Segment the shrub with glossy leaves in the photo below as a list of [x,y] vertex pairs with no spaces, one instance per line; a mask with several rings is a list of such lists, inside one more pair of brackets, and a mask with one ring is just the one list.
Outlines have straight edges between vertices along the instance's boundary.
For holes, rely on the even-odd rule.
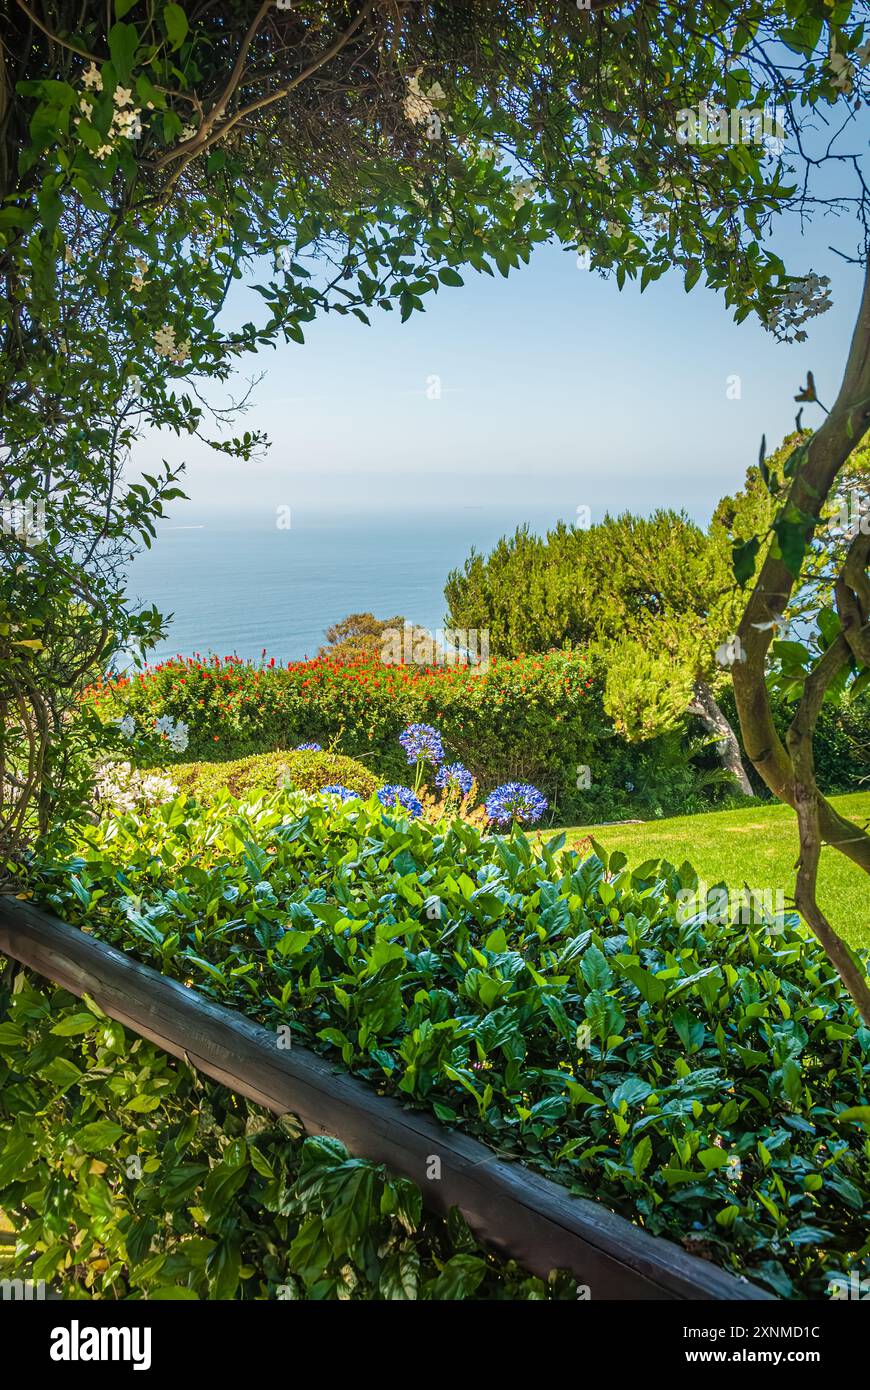
[[376,1164],[350,1157],[338,1140],[325,1136],[304,1140],[294,1116],[277,1118],[223,1087],[210,1082],[102,1014],[95,1004],[20,975],[13,994],[3,980],[0,956],[0,1214],[17,1239],[0,1253],[3,1277],[42,1280],[65,1299],[501,1299],[576,1298],[576,1283],[564,1275],[545,1283],[482,1250],[456,1210],[446,1219],[423,1213],[419,1188]]
[[791,919],[777,932],[732,918],[685,920],[680,890],[696,885],[692,869],[654,860],[630,869],[624,855],[599,849],[586,858],[555,841],[537,850],[521,831],[506,839],[458,821],[434,827],[366,803],[282,793],[265,804],[221,808],[176,804],[109,822],[57,855],[33,880],[33,896],[71,921],[270,1026],[287,1025],[293,1035],[372,1082],[538,1167],[568,1186],[786,1296],[824,1295],[830,1275],[862,1267],[868,1256],[864,1215],[870,1201],[870,1036],[818,945]]

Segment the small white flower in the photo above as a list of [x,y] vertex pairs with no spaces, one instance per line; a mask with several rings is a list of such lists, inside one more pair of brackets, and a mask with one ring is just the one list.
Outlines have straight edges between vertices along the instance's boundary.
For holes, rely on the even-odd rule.
[[131,738],[135,735],[136,729],[135,721],[132,715],[128,714],[117,721],[120,733],[126,738]]
[[94,153],[95,158],[102,160],[112,153],[113,148],[111,144],[100,145]]
[[197,127],[193,125],[187,125],[183,126],[179,136],[180,142],[185,142],[193,138],[197,133]]
[[436,81],[427,92],[420,86],[419,71],[406,81],[408,88],[403,105],[404,115],[412,124],[426,126],[426,136],[431,139],[439,139],[441,132],[441,119],[434,106],[434,102],[446,100],[446,94],[440,84]]
[[171,716],[165,715],[158,718],[155,725],[157,734],[166,736],[173,751],[182,752],[187,748],[189,731],[188,726],[182,721],[174,721]]
[[177,350],[174,329],[169,325],[165,324],[153,333],[155,350],[159,356],[173,357]]
[[132,276],[130,286],[131,290],[138,293],[141,292],[147,282],[141,274],[137,273]]
[[536,179],[516,177],[512,181],[511,189],[514,205],[518,211],[534,194],[537,183]]
[[93,104],[83,98],[80,104],[80,108],[86,119],[90,120],[93,112]]
[[83,75],[83,81],[86,88],[101,92],[103,88],[103,82],[101,73],[93,61]]
[[114,103],[117,107],[121,107],[132,104],[132,90],[126,88],[119,84],[115,89],[113,96]]

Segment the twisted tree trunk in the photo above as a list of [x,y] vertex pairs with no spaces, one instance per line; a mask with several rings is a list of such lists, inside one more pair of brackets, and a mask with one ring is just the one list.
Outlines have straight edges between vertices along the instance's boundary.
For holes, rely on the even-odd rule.
[[717,754],[724,769],[734,777],[744,795],[752,798],[755,794],[744,766],[739,742],[734,731],[706,682],[699,679],[694,685],[694,698],[687,711],[699,719],[707,730],[717,738]]
[[[812,743],[816,722],[827,687],[848,662],[867,665],[870,660],[870,582],[867,577],[870,542],[860,532],[849,551],[834,589],[842,630],[808,677],[785,746],[775,730],[765,679],[765,661],[774,630],[781,620],[796,582],[780,555],[767,553],[738,629],[744,657],[731,667],[737,706],[746,753],[772,792],[796,810],[800,837],[800,855],[795,895],[796,904],[839,974],[865,1022],[870,1026],[870,988],[864,966],[828,921],[816,902],[816,879],[821,843],[826,841],[870,874],[870,836],[865,829],[842,817],[819,792],[815,776]],[[827,418],[810,440],[783,505],[806,516],[809,544],[822,510],[847,459],[870,427],[870,265],[866,267],[861,305],[839,394]]]

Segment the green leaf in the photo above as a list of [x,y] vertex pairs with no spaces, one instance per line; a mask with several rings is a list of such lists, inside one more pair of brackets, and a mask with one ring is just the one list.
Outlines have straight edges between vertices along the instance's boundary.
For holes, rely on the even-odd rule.
[[175,3],[170,3],[164,7],[163,16],[165,28],[173,50],[178,49],[184,41],[187,35],[189,27],[187,17],[181,6]]
[[742,587],[755,573],[756,561],[760,547],[760,540],[755,536],[746,541],[735,542],[732,548],[732,564],[733,572],[738,583]]
[[86,1033],[94,1030],[99,1026],[100,1020],[93,1014],[89,1012],[79,1012],[61,1020],[51,1028],[51,1033],[60,1036],[73,1036]]
[[74,1137],[75,1144],[81,1149],[89,1153],[96,1153],[113,1148],[124,1132],[122,1126],[107,1119],[88,1123]]
[[652,1141],[648,1135],[644,1135],[635,1147],[632,1156],[632,1166],[636,1176],[640,1178],[648,1166],[652,1155]]
[[113,64],[120,84],[126,84],[131,76],[134,57],[138,43],[138,31],[133,24],[115,23],[109,31],[108,42]]

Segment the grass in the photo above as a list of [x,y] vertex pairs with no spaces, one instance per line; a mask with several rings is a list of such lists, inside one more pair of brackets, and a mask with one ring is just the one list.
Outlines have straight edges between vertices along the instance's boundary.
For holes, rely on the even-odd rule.
[[[567,847],[577,847],[590,834],[608,850],[623,850],[632,865],[654,858],[665,858],[678,865],[687,859],[710,886],[722,881],[732,888],[783,889],[787,908],[792,904],[798,841],[795,817],[791,808],[776,804],[757,804],[749,809],[733,810],[633,824],[565,828]],[[823,847],[819,873],[818,901],[834,927],[851,945],[870,949],[870,895],[867,874],[832,848]],[[870,791],[830,798],[840,813],[862,825],[870,821]]]

